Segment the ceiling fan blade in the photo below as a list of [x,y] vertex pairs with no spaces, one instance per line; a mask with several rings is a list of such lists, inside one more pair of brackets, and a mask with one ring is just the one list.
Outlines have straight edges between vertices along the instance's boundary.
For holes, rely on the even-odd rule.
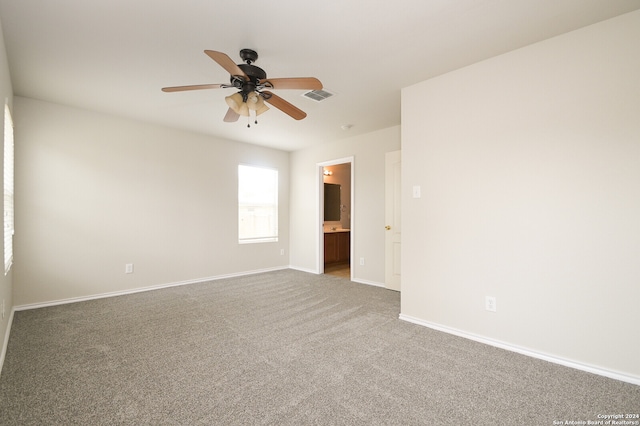
[[264,100],[268,103],[279,109],[286,114],[297,120],[304,119],[307,115],[305,112],[299,109],[287,101],[271,92],[267,91],[263,91],[262,94],[267,96],[263,96]]
[[317,78],[311,77],[299,77],[295,78],[283,78],[265,79],[260,81],[260,84],[263,84],[267,87],[275,89],[280,89],[319,90],[323,88],[322,83]]
[[235,76],[241,76],[248,80],[247,76],[230,57],[224,53],[210,50],[205,50],[204,52],[226,70],[230,75]]
[[225,122],[235,122],[238,120],[239,116],[239,114],[234,111],[230,108],[229,108],[223,120]]
[[226,87],[226,85],[218,84],[204,84],[202,85],[177,86],[173,87],[167,87],[160,89],[164,92],[172,92],[185,91],[194,90],[211,89],[215,89],[219,88]]

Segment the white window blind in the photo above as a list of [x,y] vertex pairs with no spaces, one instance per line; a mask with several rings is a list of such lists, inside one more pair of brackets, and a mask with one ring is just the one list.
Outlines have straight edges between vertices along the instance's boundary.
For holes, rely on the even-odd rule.
[[239,243],[250,243],[278,241],[278,170],[244,165],[238,165],[238,195]]
[[5,102],[4,123],[4,163],[3,167],[4,187],[4,253],[5,275],[9,272],[13,259],[14,212],[14,148],[13,123],[8,105]]

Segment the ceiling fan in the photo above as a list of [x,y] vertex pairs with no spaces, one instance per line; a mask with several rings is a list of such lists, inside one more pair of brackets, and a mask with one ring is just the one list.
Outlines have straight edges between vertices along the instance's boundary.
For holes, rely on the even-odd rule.
[[174,92],[194,90],[226,88],[235,88],[240,91],[224,98],[229,108],[224,118],[224,122],[236,122],[240,115],[250,117],[250,111],[254,111],[256,117],[269,109],[265,102],[275,107],[296,120],[300,120],[306,117],[306,113],[284,99],[272,93],[269,89],[319,90],[323,88],[322,84],[317,78],[311,77],[283,78],[268,78],[264,70],[252,64],[258,59],[258,54],[252,49],[241,49],[240,56],[245,63],[237,64],[225,53],[209,50],[203,51],[230,74],[230,84],[209,84],[167,87],[161,89],[165,92]]

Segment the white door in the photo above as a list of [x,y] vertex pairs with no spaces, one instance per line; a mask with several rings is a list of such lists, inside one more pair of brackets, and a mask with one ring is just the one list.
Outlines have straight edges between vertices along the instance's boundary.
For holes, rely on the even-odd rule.
[[401,204],[401,151],[393,151],[385,154],[385,217],[386,224],[385,229],[385,286],[389,289],[399,291],[401,290],[400,259],[401,241],[401,224],[400,220]]

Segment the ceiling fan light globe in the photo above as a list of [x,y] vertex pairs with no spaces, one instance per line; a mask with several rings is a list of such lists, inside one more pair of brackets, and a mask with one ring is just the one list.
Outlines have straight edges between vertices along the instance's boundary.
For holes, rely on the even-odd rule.
[[260,111],[265,112],[268,108],[265,104],[262,96],[256,92],[251,92],[248,96],[247,100],[247,104],[249,109],[255,111]]
[[259,103],[261,98],[255,91],[253,91],[247,94],[247,103],[250,109],[256,109],[256,107]]
[[270,109],[266,104],[262,103],[262,105],[258,108],[255,111],[256,116],[257,116],[269,110]]
[[240,106],[238,111],[237,112],[239,115],[248,117],[250,115],[249,113],[249,109],[246,103],[242,102]]
[[235,94],[225,97],[225,101],[230,108],[235,112],[239,114],[240,114],[240,110],[243,103],[242,95],[239,93],[235,93]]

